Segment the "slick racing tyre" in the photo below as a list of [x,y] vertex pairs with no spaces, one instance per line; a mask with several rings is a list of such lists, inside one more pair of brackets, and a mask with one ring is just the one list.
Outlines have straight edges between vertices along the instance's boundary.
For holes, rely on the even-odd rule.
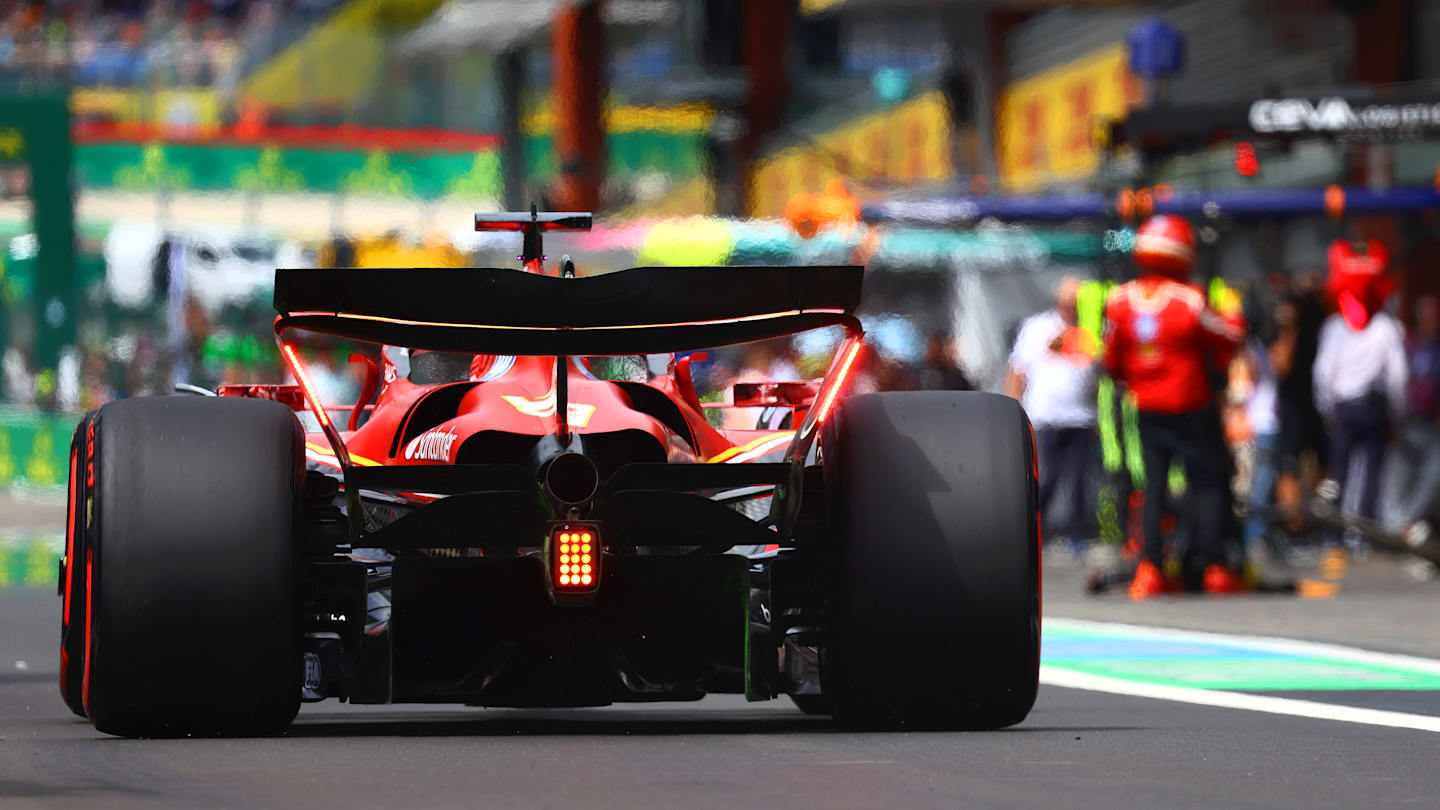
[[93,446],[92,428],[96,412],[92,411],[82,418],[73,433],[69,461],[66,530],[63,562],[60,571],[59,589],[62,599],[62,621],[59,682],[62,696],[67,706],[78,716],[85,717],[83,701],[83,681],[85,654],[87,644],[86,611],[88,595],[85,577],[89,510],[87,504],[89,492],[87,471],[93,473],[93,467],[88,464]]
[[824,695],[812,694],[804,694],[802,695],[789,695],[790,699],[799,710],[808,715],[827,715],[831,713]]
[[91,625],[85,707],[97,730],[123,736],[238,735],[276,733],[287,727],[298,710],[301,685],[298,589],[298,523],[303,447],[298,421],[289,409],[271,401],[167,395],[107,403],[95,419],[95,484],[92,490]]
[[1000,728],[1022,721],[1034,703],[1038,685],[1040,596],[1036,466],[1030,422],[1012,398],[975,392],[898,392],[857,395],[842,402],[821,435],[828,537],[836,543],[828,562],[830,634],[821,669],[822,688],[829,708],[841,723],[870,727]]

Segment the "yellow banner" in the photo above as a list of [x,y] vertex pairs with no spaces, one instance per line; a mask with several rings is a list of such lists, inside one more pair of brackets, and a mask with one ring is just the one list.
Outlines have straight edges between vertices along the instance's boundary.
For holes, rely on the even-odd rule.
[[824,191],[834,178],[893,183],[915,183],[947,180],[953,173],[951,156],[952,130],[948,109],[940,92],[931,92],[895,107],[883,110],[815,137],[810,143],[789,147],[765,159],[755,174],[750,216],[779,217],[788,201],[797,195]]
[[217,129],[222,121],[223,102],[218,91],[206,88],[175,88],[150,91],[103,88],[76,88],[71,92],[70,105],[72,113],[78,116],[108,119],[124,123],[140,123],[182,131],[205,133]]
[[1010,190],[1030,190],[1050,182],[1082,179],[1095,172],[1099,163],[1099,125],[1104,121],[1123,117],[1139,96],[1139,85],[1129,73],[1125,46],[1117,44],[1030,78],[1011,83],[1001,95],[997,120],[997,154],[1001,184]]
[[[703,105],[688,104],[666,107],[611,106],[604,112],[604,127],[607,134],[615,134],[639,131],[654,131],[678,134],[699,134],[707,130],[713,119],[713,110]],[[554,132],[558,119],[551,100],[547,98],[536,110],[525,115],[522,120],[522,132],[526,135],[548,135]]]

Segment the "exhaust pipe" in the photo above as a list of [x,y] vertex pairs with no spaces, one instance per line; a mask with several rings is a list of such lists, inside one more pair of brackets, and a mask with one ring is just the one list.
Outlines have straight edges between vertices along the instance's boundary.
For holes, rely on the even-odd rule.
[[598,471],[593,462],[586,456],[580,453],[566,452],[553,457],[547,464],[542,474],[543,485],[546,492],[556,502],[570,506],[578,506],[589,502],[594,496],[598,487]]

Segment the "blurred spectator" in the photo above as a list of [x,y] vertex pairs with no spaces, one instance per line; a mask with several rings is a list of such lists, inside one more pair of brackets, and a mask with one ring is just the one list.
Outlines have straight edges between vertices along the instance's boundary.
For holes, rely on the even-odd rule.
[[233,91],[239,80],[239,72],[241,65],[241,53],[234,39],[226,35],[223,29],[216,27],[208,30],[204,36],[203,48],[206,62],[210,65],[210,74],[217,89],[225,93]]
[[3,368],[4,388],[8,402],[12,404],[32,404],[34,400],[34,385],[27,358],[20,349],[12,345],[6,348],[3,357]]
[[[778,346],[774,340],[747,344],[744,348],[738,372],[724,387],[723,396],[726,402],[733,402],[733,385],[737,383],[796,380],[801,379],[793,361],[793,352],[788,342]],[[760,423],[767,409],[758,407],[748,408],[728,408],[724,410],[723,426],[730,429],[755,429],[765,426]]]
[[[1244,413],[1252,444],[1252,464],[1248,490],[1250,513],[1244,525],[1244,538],[1247,555],[1253,559],[1263,548],[1269,521],[1263,510],[1270,506],[1278,468],[1276,451],[1279,428],[1277,412],[1277,384],[1276,367],[1272,357],[1276,343],[1267,344],[1257,335],[1252,335],[1239,361],[1245,367],[1248,384],[1244,406]],[[1293,319],[1293,313],[1276,312],[1276,319]]]
[[1397,456],[1381,489],[1386,502],[1379,515],[1391,529],[1403,529],[1425,518],[1440,499],[1440,370],[1440,299],[1426,294],[1415,303],[1415,327],[1406,344],[1409,373],[1408,401],[1409,417],[1400,430],[1389,451]]
[[[5,5],[10,9],[0,21],[0,72],[11,77],[70,80],[77,84],[118,87],[149,86],[217,87],[226,92],[234,89],[242,72],[253,68],[292,40],[276,36],[278,4],[267,0],[190,0],[186,2],[140,2],[108,0],[88,3],[26,2]],[[341,0],[307,0],[282,4],[287,19],[299,23],[299,31],[320,21]]]
[[[319,397],[325,404],[348,404],[353,402],[358,395],[363,376],[359,380],[355,379],[354,372],[348,368],[338,368],[330,352],[316,352],[312,361],[307,362],[306,373],[312,378]],[[468,372],[468,358],[463,358],[465,367]]]
[[919,379],[920,388],[927,390],[974,390],[974,387],[961,369],[956,344],[956,338],[944,332],[940,332],[931,336],[928,342]]
[[774,351],[774,358],[767,371],[769,379],[775,381],[796,381],[802,378],[796,366],[797,355],[792,342],[787,339],[782,339]]
[[1069,520],[1062,525],[1048,520],[1077,552],[1083,548],[1091,464],[1096,454],[1096,346],[1086,331],[1077,325],[1076,301],[1081,281],[1073,277],[1064,277],[1056,286],[1055,307],[1028,318],[1020,327],[1010,358],[1005,381],[1005,393],[1020,400],[1034,427],[1040,466],[1040,506],[1048,512],[1063,484],[1069,503]]
[[107,373],[105,352],[103,346],[85,346],[82,364],[82,390],[80,408],[86,411],[96,409],[114,398],[114,392],[110,388]]
[[[1258,564],[1263,555],[1271,517],[1266,512],[1275,501],[1276,484],[1282,462],[1280,447],[1282,428],[1280,400],[1282,383],[1292,370],[1296,330],[1296,310],[1292,299],[1290,278],[1284,272],[1276,271],[1267,275],[1247,301],[1246,317],[1251,329],[1250,339],[1231,367],[1231,404],[1243,425],[1244,438],[1235,448],[1238,491],[1246,491],[1250,514],[1245,522],[1243,534],[1247,558]],[[1227,418],[1227,437],[1236,445],[1232,432],[1231,418]]]
[[1277,322],[1276,335],[1270,353],[1277,379],[1277,413],[1279,424],[1277,443],[1278,471],[1274,498],[1291,517],[1288,526],[1292,531],[1299,529],[1302,512],[1302,473],[1306,458],[1313,459],[1312,466],[1323,466],[1327,449],[1325,429],[1315,404],[1313,372],[1321,325],[1326,315],[1320,292],[1323,282],[1318,270],[1300,273],[1293,281],[1285,312],[1290,316]]
[[[1383,268],[1359,273],[1343,272],[1345,263],[1363,256],[1358,253],[1332,258],[1332,265],[1339,264],[1340,274],[1332,266],[1332,287],[1338,282],[1340,312],[1328,317],[1322,326],[1314,369],[1315,402],[1331,433],[1331,448],[1328,470],[1339,504],[1365,518],[1376,518],[1381,466],[1388,434],[1405,411],[1408,371],[1403,328],[1397,319],[1380,309],[1383,299],[1374,289],[1384,280]],[[1358,489],[1350,475],[1352,460],[1361,465]],[[1367,255],[1373,259],[1377,254],[1372,249]]]
[[1162,520],[1172,462],[1179,459],[1185,470],[1190,527],[1189,562],[1203,573],[1201,584],[1207,592],[1235,592],[1243,587],[1238,575],[1228,567],[1221,534],[1229,463],[1208,376],[1210,367],[1225,368],[1245,335],[1243,316],[1237,312],[1222,315],[1209,307],[1202,292],[1188,283],[1193,268],[1196,240],[1194,229],[1181,217],[1161,215],[1150,218],[1137,230],[1132,256],[1140,277],[1119,287],[1106,306],[1108,329],[1103,363],[1112,376],[1128,388],[1135,400],[1145,471],[1144,529],[1146,550],[1129,589],[1132,599],[1143,599],[1162,593],[1168,588],[1163,574],[1164,550]]
[[1407,354],[1410,372],[1408,398],[1411,416],[1425,423],[1432,429],[1436,428],[1440,415],[1440,299],[1427,295],[1418,299],[1415,305],[1415,328],[1407,343]]

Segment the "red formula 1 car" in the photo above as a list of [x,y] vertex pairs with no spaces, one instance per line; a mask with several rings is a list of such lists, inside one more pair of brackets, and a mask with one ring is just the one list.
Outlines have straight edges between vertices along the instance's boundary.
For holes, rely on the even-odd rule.
[[[1024,719],[1037,693],[1040,606],[1036,464],[1029,421],[1013,399],[979,393],[911,392],[843,396],[861,349],[861,267],[649,267],[578,278],[567,258],[553,275],[542,272],[544,230],[589,227],[589,214],[535,214],[477,216],[477,226],[523,233],[523,269],[277,270],[275,293],[279,349],[299,385],[227,386],[218,397],[185,395],[118,400],[85,417],[74,434],[60,680],[65,701],[102,731],[121,735],[250,734],[285,730],[303,699],[551,707],[699,698],[708,693],[740,693],[755,701],[789,694],[803,710],[869,726],[1001,727]],[[599,379],[597,358],[656,355],[755,341],[828,326],[846,333],[823,381],[750,385],[740,400],[794,408],[793,430],[719,430],[708,424],[683,359],[652,380]],[[388,346],[360,400],[374,406],[341,412],[320,405],[295,340],[304,330]],[[297,413],[309,408],[320,430],[306,434]]]

